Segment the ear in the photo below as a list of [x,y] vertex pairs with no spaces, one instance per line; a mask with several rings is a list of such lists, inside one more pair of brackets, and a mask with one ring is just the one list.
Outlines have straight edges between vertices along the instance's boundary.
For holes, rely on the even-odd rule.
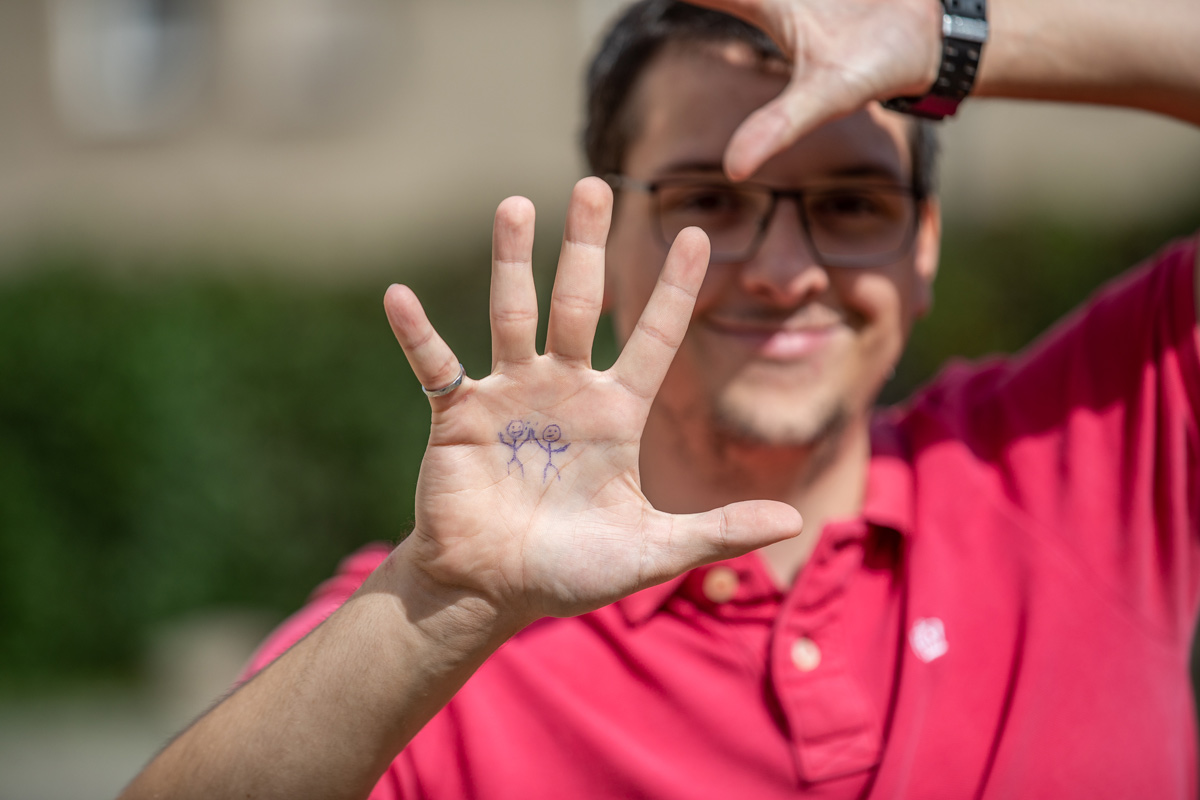
[[917,318],[922,317],[931,311],[933,301],[933,285],[940,259],[941,225],[940,202],[936,196],[930,196],[923,201],[918,211],[920,218],[914,253],[915,277],[913,307]]

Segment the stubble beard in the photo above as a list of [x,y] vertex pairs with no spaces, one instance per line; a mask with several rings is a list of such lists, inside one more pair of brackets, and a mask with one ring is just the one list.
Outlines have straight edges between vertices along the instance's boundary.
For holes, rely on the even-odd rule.
[[730,398],[718,398],[712,409],[712,430],[719,441],[719,450],[731,447],[761,450],[791,451],[807,455],[809,473],[838,450],[838,446],[849,426],[851,414],[845,404],[836,400],[829,400],[803,414],[776,416],[761,408],[751,408]]

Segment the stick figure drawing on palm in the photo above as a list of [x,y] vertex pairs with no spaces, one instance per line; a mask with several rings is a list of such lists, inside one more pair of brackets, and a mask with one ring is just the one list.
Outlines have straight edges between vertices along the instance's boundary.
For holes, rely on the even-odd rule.
[[561,480],[561,475],[557,466],[553,465],[553,454],[566,451],[570,443],[564,444],[560,447],[555,447],[554,443],[560,440],[562,435],[560,427],[555,424],[550,424],[543,429],[541,436],[534,439],[540,448],[546,451],[548,459],[543,471],[543,482],[548,481],[548,471],[553,468],[556,474],[556,479]]
[[520,420],[513,420],[508,423],[504,432],[497,433],[500,442],[511,449],[512,455],[506,466],[510,475],[513,463],[518,467],[522,476],[524,476],[523,464],[518,457],[518,452],[523,445],[532,440],[537,441],[531,426],[527,422]]

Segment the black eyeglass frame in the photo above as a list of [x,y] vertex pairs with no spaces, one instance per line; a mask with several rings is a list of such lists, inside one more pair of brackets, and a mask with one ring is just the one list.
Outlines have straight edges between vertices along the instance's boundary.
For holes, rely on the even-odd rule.
[[[921,222],[921,206],[925,199],[912,185],[898,185],[878,188],[894,189],[896,193],[910,196],[914,203],[913,219],[902,243],[894,250],[874,256],[832,256],[821,251],[814,242],[803,198],[823,191],[803,188],[781,189],[754,183],[729,184],[734,188],[750,188],[770,195],[770,204],[760,219],[757,231],[744,252],[733,255],[710,256],[711,263],[737,263],[751,259],[761,246],[781,198],[793,199],[805,238],[810,249],[823,266],[849,268],[877,268],[893,263],[906,256],[912,251]],[[705,183],[704,179],[684,176],[663,178],[655,181],[644,181],[617,173],[609,173],[603,178],[614,189],[639,191],[650,195],[655,205],[655,228],[661,243],[668,249],[671,245],[663,226],[661,209],[658,204],[658,191],[662,186],[686,182]]]

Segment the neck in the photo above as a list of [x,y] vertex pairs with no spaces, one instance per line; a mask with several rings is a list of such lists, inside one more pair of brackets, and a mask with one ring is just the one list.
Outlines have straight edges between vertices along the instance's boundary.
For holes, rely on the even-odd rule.
[[809,444],[780,446],[751,441],[739,436],[685,430],[682,426],[655,418],[663,412],[652,411],[643,437],[640,460],[643,492],[657,509],[674,513],[696,513],[739,501],[765,499],[789,503],[805,518],[802,535],[757,551],[779,585],[789,585],[814,549],[826,521],[854,516],[860,512],[865,492],[870,453],[869,419],[856,419]]

